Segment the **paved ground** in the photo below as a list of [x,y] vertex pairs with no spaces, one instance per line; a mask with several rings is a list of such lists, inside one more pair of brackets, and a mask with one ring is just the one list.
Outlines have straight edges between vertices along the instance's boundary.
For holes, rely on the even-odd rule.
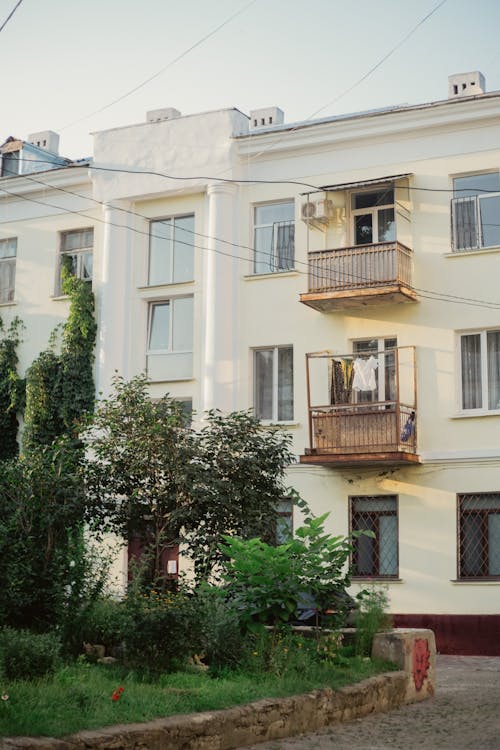
[[[437,656],[437,695],[432,699],[409,705],[387,714],[378,714],[328,728],[316,733],[290,739],[267,742],[252,746],[256,750],[500,750],[500,657],[479,657]],[[251,750],[247,747],[238,750]]]

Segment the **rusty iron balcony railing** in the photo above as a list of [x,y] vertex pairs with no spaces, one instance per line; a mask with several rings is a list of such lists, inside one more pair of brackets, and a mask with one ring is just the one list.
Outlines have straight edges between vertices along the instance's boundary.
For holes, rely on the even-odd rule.
[[[309,447],[300,458],[301,463],[336,465],[364,465],[420,463],[417,447],[416,364],[414,347],[409,346],[384,350],[375,353],[378,367],[377,381],[370,400],[365,399],[367,394],[357,390],[353,375],[360,360],[360,354],[336,355],[329,352],[319,352],[306,355],[306,365],[309,419]],[[311,390],[325,392],[325,373],[328,380],[329,403],[311,400]],[[339,382],[339,371],[348,374],[347,381]],[[378,394],[384,398],[383,392],[392,394],[385,400],[376,400]],[[361,359],[368,359],[367,355],[361,355]],[[320,371],[316,370],[316,364],[320,366]]]
[[355,304],[376,304],[380,302],[393,302],[416,301],[416,295],[412,287],[412,251],[399,241],[389,242],[310,252],[308,256],[309,271],[308,292],[300,296],[301,302],[321,311],[328,311],[336,308],[349,307]]

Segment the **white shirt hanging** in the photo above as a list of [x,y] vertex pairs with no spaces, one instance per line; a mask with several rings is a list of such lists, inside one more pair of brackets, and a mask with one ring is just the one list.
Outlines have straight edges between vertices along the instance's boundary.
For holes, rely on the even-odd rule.
[[354,362],[354,376],[352,386],[353,390],[364,391],[371,391],[375,390],[376,386],[375,371],[378,366],[378,359],[370,355],[369,359],[363,359],[358,357]]

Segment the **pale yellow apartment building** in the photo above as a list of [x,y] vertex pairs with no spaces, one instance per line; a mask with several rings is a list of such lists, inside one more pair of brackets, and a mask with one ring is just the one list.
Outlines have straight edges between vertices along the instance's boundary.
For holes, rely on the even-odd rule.
[[[61,254],[73,254],[75,273],[91,278],[97,299],[99,333],[96,362],[97,391],[107,392],[115,369],[127,377],[147,370],[153,398],[168,393],[192,406],[197,421],[212,406],[225,411],[252,408],[264,424],[279,424],[292,433],[297,461],[289,470],[289,480],[317,514],[329,512],[328,529],[337,535],[368,528],[376,534],[359,542],[353,557],[353,592],[370,581],[387,585],[396,624],[433,627],[441,652],[500,654],[500,92],[487,92],[482,74],[476,72],[450,76],[448,97],[433,103],[390,108],[288,124],[277,106],[253,111],[249,117],[234,108],[183,117],[176,109],[154,110],[143,123],[96,133],[92,161],[52,163],[35,174],[14,173],[10,155],[0,181],[1,317],[20,315],[28,326],[20,357],[23,369],[45,344],[53,324],[67,313],[58,289]],[[171,572],[183,566],[182,558],[168,561]],[[13,154],[10,140],[0,152]],[[119,565],[126,570],[126,551]]]

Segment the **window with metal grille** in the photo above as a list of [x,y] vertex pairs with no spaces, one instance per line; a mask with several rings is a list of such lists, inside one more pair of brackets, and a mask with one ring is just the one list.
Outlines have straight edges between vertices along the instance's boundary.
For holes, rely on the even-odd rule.
[[355,540],[352,556],[352,576],[362,577],[393,578],[398,577],[398,501],[397,496],[383,495],[375,496],[355,496],[350,498],[350,531],[370,531],[373,535],[362,535]]
[[500,578],[500,493],[458,494],[458,527],[459,531],[458,548],[458,577],[462,579],[489,578]]

